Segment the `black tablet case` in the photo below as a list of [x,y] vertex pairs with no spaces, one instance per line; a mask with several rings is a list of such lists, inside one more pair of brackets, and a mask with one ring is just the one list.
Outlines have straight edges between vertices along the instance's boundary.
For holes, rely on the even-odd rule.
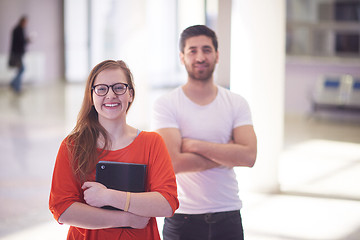
[[[145,192],[146,176],[146,165],[142,164],[127,163],[119,162],[103,161],[99,161],[96,167],[96,182],[102,183],[104,185],[108,188],[122,191],[131,192]],[[114,210],[120,210],[110,206],[105,206],[102,208]]]

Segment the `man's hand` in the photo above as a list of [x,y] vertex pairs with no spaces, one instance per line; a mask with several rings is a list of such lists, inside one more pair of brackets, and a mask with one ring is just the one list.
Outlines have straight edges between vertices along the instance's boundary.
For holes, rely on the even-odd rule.
[[[187,138],[183,138],[182,141],[181,148],[181,152],[184,153],[191,153],[196,154],[202,157],[205,157],[198,153],[197,147],[199,143],[200,144],[203,142],[200,140],[193,139]],[[219,163],[212,161],[209,159],[204,158],[207,162],[207,168],[213,168],[221,166]]]
[[191,172],[202,171],[217,167],[219,166],[219,164],[209,159],[194,151],[194,143],[198,144],[203,141],[198,140],[183,138],[182,137],[179,129],[175,128],[164,128],[162,129],[158,129],[157,131],[163,138],[165,142],[171,158],[173,164],[174,170],[176,174],[183,172]]
[[[196,144],[201,142],[202,141],[188,138],[183,138],[182,140],[181,151],[184,152],[193,153],[197,153],[197,151]],[[229,140],[228,144],[235,144],[234,140],[230,139],[232,140]]]
[[195,150],[196,145],[196,141],[198,141],[193,139],[187,138],[183,138],[182,141],[181,148],[181,152],[186,153],[184,152],[191,153],[196,153],[196,148]]
[[225,144],[221,143],[209,142],[200,140],[185,138],[181,139],[181,152],[185,154],[195,154],[215,163],[223,166],[230,167],[242,166],[251,167],[255,164],[257,149],[257,142],[255,133],[252,125],[245,125],[233,129],[232,138]]

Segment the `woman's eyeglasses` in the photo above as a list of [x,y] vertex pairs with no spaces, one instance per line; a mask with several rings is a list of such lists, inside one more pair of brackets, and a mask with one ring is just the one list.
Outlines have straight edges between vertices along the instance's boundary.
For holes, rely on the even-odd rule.
[[95,94],[99,96],[105,96],[108,92],[110,87],[111,89],[112,87],[112,91],[117,95],[121,95],[125,93],[129,85],[124,83],[117,83],[112,85],[100,84],[96,85],[92,87],[92,90],[94,90]]

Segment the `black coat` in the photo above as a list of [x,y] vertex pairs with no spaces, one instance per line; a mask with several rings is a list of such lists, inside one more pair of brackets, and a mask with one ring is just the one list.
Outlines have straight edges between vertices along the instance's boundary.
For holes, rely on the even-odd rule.
[[13,67],[17,67],[22,66],[22,58],[25,52],[25,48],[27,43],[27,39],[26,39],[23,27],[21,25],[17,25],[12,32],[12,36],[11,47],[9,62],[9,66]]
[[25,48],[27,41],[25,36],[24,29],[19,25],[17,26],[16,26],[12,33],[12,40],[11,49],[11,53],[22,54],[22,56],[25,52]]

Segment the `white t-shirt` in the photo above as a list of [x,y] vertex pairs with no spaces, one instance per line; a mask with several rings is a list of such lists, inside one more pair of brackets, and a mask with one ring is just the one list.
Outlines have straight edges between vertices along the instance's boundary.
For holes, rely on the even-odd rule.
[[[181,87],[179,87],[160,97],[154,104],[154,114],[152,124],[152,129],[171,128],[177,128],[180,130],[182,137],[195,139],[217,143],[228,143],[232,137],[232,132],[234,128],[244,125],[252,125],[252,120],[250,110],[248,104],[244,98],[222,87],[218,86],[218,93],[214,101],[207,105],[202,106],[194,103],[185,95]],[[238,185],[235,173],[233,168],[221,167],[198,172],[180,173],[176,175],[178,188],[178,196],[180,204],[179,208],[175,213],[196,214],[237,210],[241,209],[242,204],[238,194]]]

